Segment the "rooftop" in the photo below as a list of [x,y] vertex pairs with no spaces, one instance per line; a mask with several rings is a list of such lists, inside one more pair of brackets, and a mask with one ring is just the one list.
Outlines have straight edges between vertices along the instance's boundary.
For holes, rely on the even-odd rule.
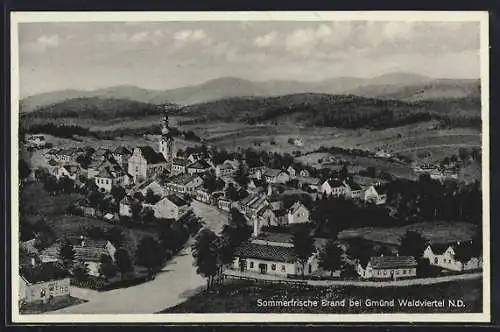
[[45,263],[32,267],[24,267],[20,269],[20,274],[27,282],[32,284],[36,283],[63,279],[69,277],[69,273],[59,267],[54,263]]
[[194,175],[188,174],[181,174],[177,176],[169,179],[167,182],[173,184],[181,185],[185,185],[191,182],[200,176],[193,174]]
[[115,154],[127,155],[131,155],[133,153],[124,146],[119,146],[112,152]]
[[209,163],[205,160],[201,159],[202,160],[198,160],[187,167],[190,167],[188,168],[202,169],[206,169],[211,167]]
[[177,206],[179,207],[183,206],[188,205],[188,202],[182,198],[176,195],[168,195],[166,198],[171,202]]
[[402,268],[417,267],[417,262],[413,256],[381,256],[377,257],[371,257],[369,263],[373,269],[383,269],[398,268]]
[[180,158],[174,158],[172,162],[175,165],[187,166],[190,162],[188,160]]
[[161,153],[157,153],[152,147],[148,146],[140,146],[142,147],[138,147],[142,155],[147,162],[151,164],[158,164],[166,162],[164,157]]
[[235,252],[235,256],[247,258],[254,258],[269,261],[292,263],[296,261],[294,253],[293,248],[289,247],[284,247],[268,245],[264,245],[251,243],[247,243],[237,248]]

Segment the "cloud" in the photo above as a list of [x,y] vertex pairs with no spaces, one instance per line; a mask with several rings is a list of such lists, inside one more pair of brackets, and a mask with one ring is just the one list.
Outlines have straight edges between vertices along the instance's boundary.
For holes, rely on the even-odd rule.
[[61,41],[59,35],[55,34],[50,36],[44,35],[41,36],[33,42],[29,42],[24,45],[24,48],[29,51],[36,52],[43,52],[50,48],[55,48],[59,47]]
[[101,42],[106,43],[113,42],[111,43],[122,42],[127,41],[129,37],[126,33],[122,32],[110,32],[108,33],[101,33],[97,35],[96,39]]
[[274,31],[271,32],[262,36],[260,36],[256,37],[254,41],[254,45],[260,48],[265,48],[271,46],[275,40],[277,36],[277,33]]
[[181,48],[187,45],[199,43],[204,46],[208,46],[212,44],[212,41],[204,30],[200,29],[194,30],[186,29],[188,30],[183,30],[175,32],[173,37],[175,41],[174,47]]
[[147,31],[137,32],[131,35],[129,39],[127,39],[131,42],[136,43],[151,42],[155,44],[159,42],[165,37],[162,31],[158,29],[157,30],[151,31]]
[[285,38],[285,48],[287,50],[300,55],[309,55],[315,53],[317,47],[333,47],[341,45],[349,36],[351,33],[351,25],[343,22],[335,22],[331,23],[323,23],[316,28],[302,29],[296,29]]

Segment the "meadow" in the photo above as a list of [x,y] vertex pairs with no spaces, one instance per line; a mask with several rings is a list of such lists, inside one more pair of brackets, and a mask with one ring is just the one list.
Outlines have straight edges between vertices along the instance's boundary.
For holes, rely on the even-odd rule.
[[462,222],[440,221],[442,222],[424,222],[398,227],[366,227],[354,229],[348,229],[341,231],[338,235],[339,240],[347,240],[351,238],[360,237],[367,240],[379,243],[394,245],[399,245],[401,237],[409,230],[420,232],[426,239],[432,243],[449,243],[455,241],[467,241],[472,239],[476,232],[476,226],[470,223]]
[[[266,284],[261,282],[241,281],[228,281],[223,285],[208,291],[204,291],[192,297],[182,304],[165,310],[160,313],[342,313],[346,314],[377,313],[469,313],[482,311],[482,279],[473,279],[449,282],[432,285],[426,285],[402,287],[358,287],[352,286],[322,287],[302,285],[282,284]],[[277,306],[271,307],[259,305],[259,299],[267,301],[290,300],[313,300],[320,301],[352,300],[361,302],[360,306],[342,306],[332,307],[319,305],[315,307],[293,306]],[[445,300],[446,304],[449,299],[463,299],[465,306],[461,308],[445,306],[440,308],[433,307],[411,308],[398,305],[398,299],[417,300]],[[365,300],[385,300],[389,301],[395,299],[395,306],[369,306]]]

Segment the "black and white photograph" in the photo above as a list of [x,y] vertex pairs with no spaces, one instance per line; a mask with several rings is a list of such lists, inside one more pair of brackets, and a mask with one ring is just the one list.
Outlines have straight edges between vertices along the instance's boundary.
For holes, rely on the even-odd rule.
[[488,14],[483,12],[406,12],[13,12],[11,16],[12,238],[12,316],[14,322],[361,322],[488,322],[490,318],[488,69]]

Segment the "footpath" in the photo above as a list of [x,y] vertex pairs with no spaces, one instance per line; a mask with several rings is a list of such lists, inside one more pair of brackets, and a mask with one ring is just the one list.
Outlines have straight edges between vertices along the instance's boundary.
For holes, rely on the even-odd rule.
[[482,277],[482,272],[468,273],[426,278],[419,278],[384,281],[372,281],[350,280],[300,280],[271,275],[253,273],[230,270],[226,270],[224,273],[225,277],[231,279],[254,280],[260,280],[268,282],[297,284],[297,283],[310,285],[313,286],[347,286],[370,287],[401,287],[421,285],[427,285],[443,283],[453,281],[474,279]]

